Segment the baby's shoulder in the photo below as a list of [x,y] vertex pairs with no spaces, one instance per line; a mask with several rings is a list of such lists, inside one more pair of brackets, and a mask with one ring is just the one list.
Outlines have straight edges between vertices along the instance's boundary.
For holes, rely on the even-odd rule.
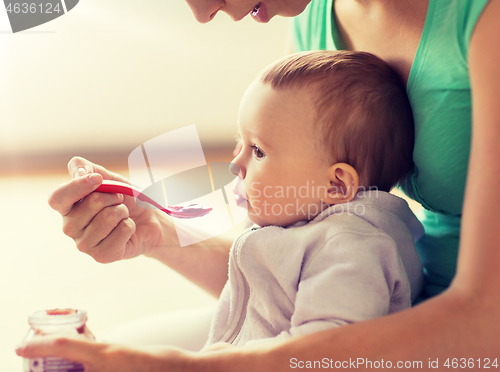
[[309,224],[310,229],[316,231],[317,234],[323,236],[325,241],[339,238],[346,239],[350,236],[365,235],[389,235],[384,229],[371,223],[354,212],[347,211],[345,212],[332,214],[317,222],[313,221]]

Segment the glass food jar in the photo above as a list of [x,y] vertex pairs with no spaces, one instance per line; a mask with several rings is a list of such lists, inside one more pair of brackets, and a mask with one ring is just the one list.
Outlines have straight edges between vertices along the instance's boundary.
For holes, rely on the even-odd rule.
[[[87,317],[87,311],[78,309],[56,309],[52,310],[44,310],[35,312],[29,315],[29,323],[31,327],[24,341],[28,341],[38,337],[42,337],[47,335],[75,337],[94,340],[95,338],[86,325]],[[46,357],[48,358],[23,359],[23,372],[84,372],[84,366],[78,363],[55,357]]]

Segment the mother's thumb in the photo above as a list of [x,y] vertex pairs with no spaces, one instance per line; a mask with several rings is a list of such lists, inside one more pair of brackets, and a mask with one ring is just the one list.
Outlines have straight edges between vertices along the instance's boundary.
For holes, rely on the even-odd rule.
[[96,171],[95,168],[94,164],[87,160],[83,158],[79,157],[74,157],[69,161],[68,166],[68,170],[70,174],[73,178],[78,178],[90,173],[94,173]]

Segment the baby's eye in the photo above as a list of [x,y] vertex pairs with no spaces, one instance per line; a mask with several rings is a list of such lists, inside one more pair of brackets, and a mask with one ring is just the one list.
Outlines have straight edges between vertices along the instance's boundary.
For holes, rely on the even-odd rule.
[[260,159],[265,157],[266,155],[256,146],[252,146],[254,155],[255,155],[255,157]]

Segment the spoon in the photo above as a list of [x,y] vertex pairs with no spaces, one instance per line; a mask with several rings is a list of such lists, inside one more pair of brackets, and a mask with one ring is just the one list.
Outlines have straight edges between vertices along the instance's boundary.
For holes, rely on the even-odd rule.
[[141,190],[134,186],[123,182],[108,180],[103,180],[102,184],[94,191],[106,193],[119,193],[135,197],[141,201],[146,202],[173,217],[183,219],[189,219],[203,216],[209,213],[213,209],[199,204],[191,204],[187,206],[168,206],[166,209],[143,193]]

